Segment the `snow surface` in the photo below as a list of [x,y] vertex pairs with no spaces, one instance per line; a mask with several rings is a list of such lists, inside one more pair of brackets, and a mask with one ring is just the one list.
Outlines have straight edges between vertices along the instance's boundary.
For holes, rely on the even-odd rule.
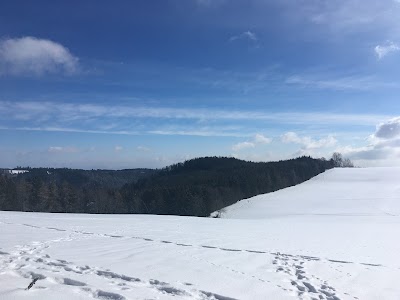
[[16,175],[26,173],[30,171],[27,170],[9,170],[9,173],[12,174],[18,174]]
[[[328,171],[300,185],[272,193],[243,200],[227,208],[220,219],[170,216],[120,215],[94,215],[0,212],[0,299],[202,299],[215,300],[246,299],[400,299],[400,286],[397,282],[400,277],[400,181],[400,168],[372,168],[368,169],[336,169]],[[33,278],[40,278],[30,291],[25,290]]]

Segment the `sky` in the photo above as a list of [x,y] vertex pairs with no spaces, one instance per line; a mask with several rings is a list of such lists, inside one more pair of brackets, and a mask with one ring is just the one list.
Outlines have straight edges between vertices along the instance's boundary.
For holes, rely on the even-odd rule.
[[394,0],[278,0],[201,0],[41,1],[13,1],[0,1],[0,167],[12,168],[17,166],[82,168],[89,169],[159,168],[196,157],[209,156],[227,156],[253,161],[273,161],[305,155],[329,158],[336,151],[353,160],[357,166],[400,166],[400,17],[400,0]]

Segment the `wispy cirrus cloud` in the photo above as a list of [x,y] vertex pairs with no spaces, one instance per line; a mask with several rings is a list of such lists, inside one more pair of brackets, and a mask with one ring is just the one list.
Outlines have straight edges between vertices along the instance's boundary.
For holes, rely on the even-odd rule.
[[195,0],[196,4],[200,6],[207,7],[219,6],[225,3],[228,0]]
[[253,32],[248,30],[248,31],[243,32],[237,35],[231,36],[229,39],[230,42],[233,42],[239,40],[246,40],[254,42],[257,42],[258,40],[258,39],[257,35]]
[[146,133],[157,135],[179,136],[190,136],[211,137],[242,137],[247,135],[239,132],[226,132],[222,130],[217,130],[218,128],[217,126],[216,130],[212,130],[214,131],[208,130],[188,130],[183,128],[184,126],[183,127],[182,125],[182,129],[168,130],[162,130],[164,129],[156,130],[151,130]]
[[398,15],[400,11],[400,6],[398,1],[392,0],[384,0],[380,1],[368,0],[340,0],[338,1],[323,1],[304,3],[300,6],[296,6],[298,18],[306,18],[311,22],[319,26],[326,26],[332,32],[344,35],[367,31],[371,33],[392,34],[398,32],[399,19]]
[[390,88],[400,88],[400,85],[396,82],[381,81],[373,76],[355,76],[333,77],[329,77],[318,75],[293,75],[288,77],[285,81],[286,84],[292,85],[296,85],[301,87],[322,89],[337,90],[343,91],[344,90],[366,91],[375,89]]
[[137,131],[125,131],[127,130],[121,131],[115,131],[97,130],[83,129],[67,127],[45,127],[47,126],[39,127],[30,127],[28,126],[20,127],[0,126],[0,130],[4,130],[27,131],[57,132],[76,133],[99,134],[123,135],[140,135],[141,133]]
[[[82,120],[102,120],[101,125],[103,126],[106,121],[112,121],[114,131],[117,131],[117,124],[125,119],[135,118],[139,119],[146,118],[164,120],[232,120],[236,121],[243,120],[258,120],[271,122],[279,124],[342,124],[365,125],[374,125],[394,116],[387,115],[365,114],[344,114],[321,112],[273,112],[254,110],[226,110],[215,108],[210,109],[202,108],[181,108],[166,107],[105,105],[95,104],[83,104],[51,102],[20,102],[0,101],[0,115],[3,121],[29,121],[35,124],[46,124],[46,126],[35,126],[38,128],[42,127],[55,128],[63,126],[49,126],[48,123],[54,122],[73,125],[82,124]],[[7,126],[8,122],[0,125]]]
[[0,75],[42,75],[52,73],[72,74],[77,72],[79,68],[78,62],[78,58],[72,55],[69,50],[62,45],[53,41],[39,38],[29,37],[16,38],[12,38],[0,40]]
[[[181,108],[141,106],[128,106],[47,102],[0,102],[0,129],[5,130],[28,131],[59,132],[95,134],[130,135],[130,136],[141,135],[193,136],[212,137],[239,137],[250,138],[253,132],[258,132],[267,126],[277,134],[276,127],[293,125],[307,127],[348,126],[352,125],[361,126],[371,126],[394,117],[389,115],[357,114],[345,114],[313,112],[270,112],[266,111],[193,108]],[[259,144],[269,140],[261,135],[246,142]],[[241,147],[246,147],[244,143]]]

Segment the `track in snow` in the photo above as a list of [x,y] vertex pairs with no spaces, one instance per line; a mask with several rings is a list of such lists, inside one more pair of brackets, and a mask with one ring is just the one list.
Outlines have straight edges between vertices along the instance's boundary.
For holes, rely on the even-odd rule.
[[[145,280],[86,265],[80,266],[62,259],[53,259],[43,252],[53,244],[69,241],[79,242],[79,237],[92,236],[115,239],[133,239],[156,243],[169,244],[173,246],[188,248],[192,247],[210,250],[236,253],[245,252],[260,255],[273,256],[272,264],[275,271],[288,277],[293,288],[287,288],[277,283],[275,286],[285,292],[297,293],[299,299],[313,299],[340,300],[335,288],[329,285],[327,281],[310,274],[306,273],[306,261],[318,261],[342,264],[352,264],[353,262],[325,259],[313,256],[295,255],[276,252],[242,249],[235,249],[204,245],[185,244],[173,241],[161,240],[156,240],[144,237],[103,234],[98,234],[91,232],[75,230],[70,230],[54,227],[43,227],[26,223],[18,224],[7,222],[0,222],[9,225],[16,225],[67,233],[69,237],[50,240],[42,243],[38,242],[22,246],[12,253],[0,252],[4,259],[0,259],[1,268],[5,270],[14,270],[23,277],[29,279],[39,278],[40,281],[48,277],[42,272],[58,274],[66,273],[90,276],[97,276],[120,289],[127,290],[138,288],[148,288],[153,289],[163,294],[170,294],[176,297],[183,296],[195,299],[235,300],[235,299],[210,292],[199,290],[187,289],[193,285],[186,282],[183,287],[177,287],[165,282],[153,279]],[[77,288],[95,298],[117,300],[126,299],[122,295],[97,289],[82,281],[61,276],[51,276],[50,280],[57,283]],[[271,281],[235,269],[231,267],[215,263],[190,255],[194,259],[201,261],[219,268],[223,268],[235,273],[257,280],[266,284],[274,285]],[[363,264],[368,266],[383,267],[378,264]],[[26,271],[32,267],[39,272]],[[187,255],[187,251],[180,254]],[[352,299],[359,299],[355,295]],[[38,285],[39,289],[45,288]],[[348,296],[352,296],[348,293],[344,292]]]

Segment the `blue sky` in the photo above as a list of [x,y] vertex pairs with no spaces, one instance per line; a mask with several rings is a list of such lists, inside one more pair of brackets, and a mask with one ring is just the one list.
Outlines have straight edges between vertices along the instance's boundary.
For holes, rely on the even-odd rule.
[[254,161],[269,161],[305,155],[330,157],[333,151],[340,151],[361,166],[381,166],[400,165],[400,84],[398,80],[400,73],[400,2],[393,0],[286,1],[252,0],[241,1],[227,0],[172,0],[144,1],[76,1],[1,1],[0,9],[0,166],[11,167],[18,165],[84,168],[111,168],[160,167],[194,157],[214,155],[231,156]]

